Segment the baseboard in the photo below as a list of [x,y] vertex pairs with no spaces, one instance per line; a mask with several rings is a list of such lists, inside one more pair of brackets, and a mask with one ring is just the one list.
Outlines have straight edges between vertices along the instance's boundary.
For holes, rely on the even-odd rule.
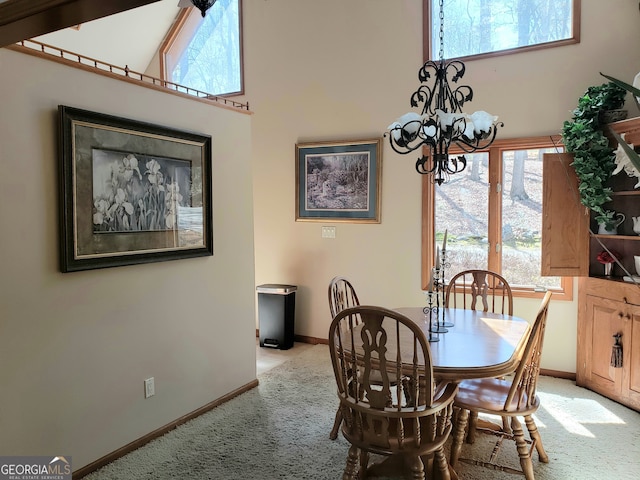
[[576,373],[567,372],[547,369],[540,369],[540,375],[553,377],[576,381]]
[[153,440],[160,437],[170,431],[192,419],[197,417],[228,401],[249,390],[259,385],[257,379],[193,411],[146,435],[87,465],[73,472],[72,477],[73,480],[78,480],[91,473],[123,456],[139,448]]
[[328,339],[324,338],[311,337],[307,336],[298,335],[294,335],[294,340],[302,343],[315,344],[313,345],[319,344],[323,344],[328,345]]
[[[324,338],[313,337],[307,336],[298,335],[294,335],[294,341],[316,345],[317,344],[323,344],[328,345],[328,339]],[[259,329],[256,329],[256,338],[259,338]]]

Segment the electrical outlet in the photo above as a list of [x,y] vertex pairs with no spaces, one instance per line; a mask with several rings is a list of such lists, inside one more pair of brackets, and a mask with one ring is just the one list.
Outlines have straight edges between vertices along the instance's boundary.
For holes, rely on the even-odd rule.
[[144,384],[145,398],[148,398],[155,395],[155,390],[154,377],[150,377],[150,378],[144,380]]

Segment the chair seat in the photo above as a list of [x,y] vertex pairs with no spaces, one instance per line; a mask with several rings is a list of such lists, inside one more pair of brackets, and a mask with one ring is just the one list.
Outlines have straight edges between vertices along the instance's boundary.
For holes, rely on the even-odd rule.
[[535,412],[539,404],[539,399],[537,395],[529,407],[526,407],[527,403],[526,392],[522,391],[522,399],[519,395],[515,395],[510,405],[505,410],[505,404],[509,391],[512,386],[511,380],[506,380],[494,378],[486,379],[465,380],[460,382],[457,397],[456,395],[455,406],[468,410],[491,414],[510,415],[524,415]]

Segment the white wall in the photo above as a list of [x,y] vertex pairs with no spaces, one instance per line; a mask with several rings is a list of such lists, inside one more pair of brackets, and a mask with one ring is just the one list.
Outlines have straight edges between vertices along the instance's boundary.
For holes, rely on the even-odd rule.
[[[382,135],[387,125],[410,108],[409,99],[418,86],[417,72],[422,63],[422,0],[275,0],[244,2],[244,47],[246,96],[255,112],[253,129],[256,267],[256,283],[280,282],[298,284],[296,333],[326,339],[330,319],[326,296],[327,283],[335,274],[350,276],[363,302],[389,306],[420,305],[424,302],[420,287],[420,178],[414,169],[415,157],[396,155],[385,142],[383,157],[382,202],[382,223],[378,225],[336,224],[336,239],[321,239],[321,223],[295,222],[295,173],[294,147],[297,142],[370,138]],[[636,0],[582,0],[582,35],[580,44],[467,62],[465,80],[474,90],[473,110],[483,109],[499,115],[505,126],[499,133],[500,138],[557,134],[587,86],[604,83],[599,71],[631,80],[640,68],[640,22]],[[542,367],[575,373],[577,301],[569,302],[552,301]],[[540,300],[517,299],[514,313],[532,320]]]
[[[75,470],[255,379],[255,305],[253,211],[251,168],[251,116],[168,95],[1,48],[0,53],[0,225],[0,386],[0,451],[4,455],[71,454]],[[57,105],[61,104],[211,135],[213,140],[213,198],[214,256],[192,259],[63,274],[58,269]],[[156,396],[144,400],[143,379],[155,376]]]

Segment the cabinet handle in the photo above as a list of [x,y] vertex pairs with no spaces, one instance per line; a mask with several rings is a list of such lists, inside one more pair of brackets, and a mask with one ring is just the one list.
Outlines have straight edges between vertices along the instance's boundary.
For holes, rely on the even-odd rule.
[[623,314],[622,312],[618,312],[618,318],[621,319],[623,318]]
[[612,352],[611,357],[610,366],[616,368],[621,368],[623,365],[623,354],[622,345],[620,341],[622,334],[619,332],[613,335],[614,340],[614,344],[612,348]]

